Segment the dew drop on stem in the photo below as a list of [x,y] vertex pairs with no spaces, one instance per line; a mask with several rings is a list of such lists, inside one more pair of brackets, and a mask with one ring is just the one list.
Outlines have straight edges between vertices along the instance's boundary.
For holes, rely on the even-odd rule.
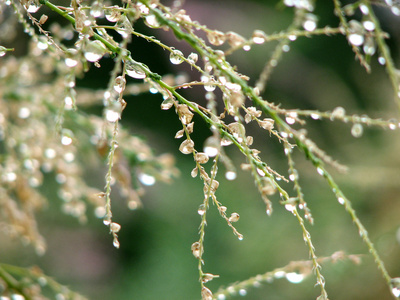
[[142,67],[139,65],[141,64],[128,60],[125,63],[125,70],[127,75],[133,78],[138,79],[142,79],[146,78],[146,74]]
[[177,65],[182,63],[183,62],[182,55],[183,57],[183,53],[179,50],[175,50],[170,53],[170,59],[171,63]]
[[207,138],[204,143],[204,152],[210,157],[215,157],[219,152],[220,146],[220,142],[216,137],[212,136],[208,138]]
[[362,136],[363,132],[363,126],[361,124],[357,123],[353,125],[351,129],[351,134],[354,136],[352,137],[358,138]]
[[85,51],[84,55],[87,60],[91,62],[95,62],[101,59],[102,57],[106,52],[107,51],[105,47],[101,41],[95,40],[96,41],[92,41],[88,42],[85,48]]
[[161,104],[161,109],[163,110],[167,110],[171,108],[174,104],[174,101],[172,97],[169,97],[165,99]]

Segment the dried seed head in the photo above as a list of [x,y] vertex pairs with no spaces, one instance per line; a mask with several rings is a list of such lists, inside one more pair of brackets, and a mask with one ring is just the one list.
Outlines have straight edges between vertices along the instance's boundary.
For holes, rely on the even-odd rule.
[[196,167],[191,171],[191,175],[193,178],[197,177],[198,172],[198,168]]
[[178,139],[182,137],[183,137],[184,133],[184,129],[179,130],[176,134],[175,137],[177,139]]
[[188,124],[186,128],[187,128],[188,133],[191,134],[193,132],[194,122],[193,122],[189,124]]
[[[206,180],[207,184],[204,187],[204,193],[207,194],[209,190],[213,193],[216,191],[219,186],[219,182],[216,180],[214,178],[211,183],[211,180],[212,179],[208,179]],[[211,184],[210,186],[210,182]]]
[[184,154],[189,154],[193,152],[194,150],[194,144],[193,140],[190,140],[188,139],[181,143],[179,150]]
[[111,232],[116,233],[120,231],[121,227],[121,225],[117,223],[113,222],[110,224],[110,228]]
[[193,254],[195,258],[200,258],[203,253],[203,250],[201,244],[198,242],[196,242],[192,244],[191,247],[192,254]]
[[230,31],[226,33],[226,35],[229,45],[233,47],[238,46],[239,46],[245,42],[245,39],[240,35],[234,32]]
[[211,291],[207,287],[203,286],[202,291],[201,289],[202,300],[211,300],[213,299],[213,295]]
[[228,220],[231,222],[236,222],[238,221],[240,217],[238,213],[232,213]]
[[209,41],[212,45],[219,46],[223,44],[226,40],[226,37],[224,33],[219,31],[211,31],[207,33],[207,37]]
[[210,281],[214,278],[218,278],[219,276],[220,275],[215,275],[210,273],[206,273],[204,274],[203,274],[202,278],[202,282],[205,283],[209,282]]
[[271,179],[267,178],[268,177],[263,177],[262,181],[262,185],[263,185],[261,189],[261,194],[269,196],[275,194],[276,190],[276,188]]
[[177,107],[177,111],[179,115],[180,119],[183,124],[188,125],[191,121],[193,117],[194,114],[190,111],[187,105],[183,104],[179,104]]
[[244,103],[245,99],[244,95],[240,92],[232,92],[229,98],[230,104],[235,107],[239,107]]
[[260,127],[262,127],[264,129],[268,130],[272,130],[274,127],[274,120],[270,118],[267,118],[263,119],[263,120],[259,122]]
[[228,207],[222,206],[221,205],[218,209],[221,214],[224,214],[226,212],[227,208]]
[[39,23],[42,25],[48,20],[48,16],[44,14],[40,17]]
[[207,163],[209,159],[208,155],[202,152],[200,152],[195,154],[195,160],[201,164],[203,164]]

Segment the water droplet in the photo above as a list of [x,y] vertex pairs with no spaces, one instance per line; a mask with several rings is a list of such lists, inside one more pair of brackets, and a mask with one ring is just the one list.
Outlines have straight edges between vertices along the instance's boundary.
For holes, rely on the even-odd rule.
[[296,208],[296,206],[292,204],[285,204],[285,209],[291,212],[293,212]]
[[103,10],[99,3],[96,0],[92,5],[90,11],[90,15],[95,18],[97,18],[102,17],[103,13]]
[[11,296],[11,300],[25,300],[25,297],[23,295],[19,294],[12,294]]
[[345,116],[345,112],[346,113],[344,108],[339,106],[340,107],[336,107],[332,112],[331,118],[333,119],[334,118],[343,118]]
[[201,204],[198,209],[198,214],[201,216],[205,214],[206,210],[205,205],[203,204]]
[[139,65],[141,64],[131,61],[132,60],[129,60],[125,61],[125,70],[127,75],[133,78],[138,79],[142,79],[146,78],[146,74],[142,66]]
[[72,139],[73,135],[72,131],[68,130],[69,129],[64,129],[61,136],[61,141],[62,145],[64,145],[66,146],[71,144],[73,140]]
[[204,89],[208,92],[213,92],[216,88],[216,86],[210,83],[206,83],[204,86]]
[[0,46],[0,57],[4,56],[6,53],[7,52],[5,47],[4,46]]
[[113,244],[114,247],[118,249],[120,246],[120,241],[119,243],[118,239],[114,239]]
[[224,33],[219,31],[211,31],[207,33],[207,37],[209,41],[212,45],[219,46],[223,44],[226,40],[226,37]]
[[356,33],[352,33],[354,34],[350,34],[348,38],[350,43],[355,46],[361,46],[364,42],[364,36]]
[[240,289],[239,291],[239,295],[242,296],[246,296],[247,295],[247,291],[244,289]]
[[293,125],[295,123],[296,119],[290,116],[288,116],[285,118],[286,122],[290,125]]
[[183,61],[183,53],[179,50],[175,50],[170,53],[170,59],[171,63],[177,65],[182,63]]
[[5,174],[5,177],[8,182],[12,182],[16,180],[17,178],[17,177],[16,173],[12,172],[9,172]]
[[99,206],[95,208],[94,213],[97,218],[104,218],[105,214],[106,214],[106,210],[104,206]]
[[320,119],[320,116],[318,114],[313,113],[309,116],[314,120],[316,120]]
[[395,130],[397,127],[397,121],[395,119],[391,119],[390,121],[389,119],[389,124],[388,126],[390,130]]
[[398,16],[400,16],[400,9],[398,7],[394,6],[392,6],[391,8],[391,12],[395,15]]
[[384,65],[386,64],[386,59],[384,57],[380,56],[379,58],[378,56],[378,60],[379,64]]
[[275,271],[274,277],[278,279],[285,277],[286,273],[285,271],[277,271],[276,273]]
[[101,59],[104,54],[105,54],[107,50],[102,42],[96,40],[94,41],[88,42],[85,48],[85,52],[84,55],[87,60],[91,62],[95,62]]
[[290,272],[285,275],[287,280],[292,283],[298,283],[302,282],[305,276],[302,274],[301,274],[294,272]]
[[376,53],[376,48],[374,39],[372,37],[368,36],[365,41],[364,43],[363,50],[365,54],[373,56],[372,55]]
[[25,119],[29,117],[31,113],[30,109],[27,107],[21,107],[18,112],[18,117],[22,119]]
[[157,19],[156,15],[150,14],[149,15],[145,17],[145,21],[146,25],[152,28],[159,28],[161,25]]
[[298,179],[298,174],[297,170],[293,169],[294,170],[290,172],[289,179],[290,181],[294,181]]
[[226,300],[226,296],[223,294],[219,294],[217,297],[218,300]]
[[161,104],[161,109],[163,110],[167,110],[171,108],[173,105],[174,107],[174,99],[171,97],[169,97],[165,99]]
[[285,52],[289,52],[290,50],[290,46],[286,44],[282,46],[282,51]]
[[225,174],[226,179],[228,180],[232,180],[236,179],[237,175],[235,171],[227,171]]
[[125,78],[123,76],[119,76],[115,78],[115,80],[113,88],[117,93],[121,93],[123,92],[125,88],[126,82]]
[[140,206],[140,202],[137,201],[139,200],[130,200],[128,203],[128,208],[131,210],[135,210]]
[[103,222],[104,225],[109,226],[111,224],[111,220],[107,219],[104,219]]
[[255,44],[262,44],[264,43],[266,39],[266,35],[265,32],[264,32],[260,30],[256,30],[253,32],[252,39]]
[[356,46],[361,46],[364,42],[364,28],[361,24],[361,23],[355,20],[351,20],[349,23],[350,34],[348,37],[349,42],[353,45]]
[[115,6],[115,9],[111,8],[105,12],[105,16],[108,21],[111,22],[116,22],[120,19],[121,15],[120,11],[116,9],[117,8],[119,7]]
[[106,109],[105,112],[105,117],[107,121],[113,123],[119,120],[120,118],[120,113],[117,111],[113,109]]
[[361,124],[357,123],[356,123],[352,126],[351,130],[351,134],[354,135],[352,136],[358,138],[362,136],[363,132],[363,126]]
[[313,14],[307,14],[304,22],[303,23],[303,28],[307,31],[314,31],[316,29],[317,25],[317,17]]
[[27,6],[27,12],[32,13],[36,13],[39,9],[41,6],[42,5],[37,5],[35,2],[37,1],[31,1],[29,4],[28,8]]
[[343,205],[345,204],[345,202],[344,198],[340,197],[337,198],[337,199],[340,204]]
[[38,41],[37,42],[37,47],[41,50],[45,50],[47,49],[49,45],[47,41],[44,37],[40,37]]
[[155,184],[156,180],[154,176],[149,175],[145,173],[140,173],[138,177],[139,181],[143,184],[147,186],[151,186]]
[[42,286],[46,286],[48,282],[46,278],[44,277],[39,277],[38,279],[38,283]]
[[363,4],[362,3],[359,7],[361,11],[364,15],[367,15],[369,12],[369,8],[365,5]]
[[221,146],[228,146],[232,144],[233,143],[232,140],[227,137],[223,137],[221,140]]
[[60,293],[56,294],[56,298],[55,296],[56,300],[66,300],[66,299],[64,295]]
[[77,60],[73,58],[68,57],[66,58],[65,59],[65,64],[69,67],[74,67],[78,64],[78,60]]
[[400,278],[398,277],[396,278],[392,278],[391,281],[391,290],[393,295],[397,298],[399,298],[400,296]]
[[240,241],[242,241],[244,238],[242,234],[238,234],[237,236]]
[[317,166],[317,171],[319,175],[323,176],[324,174],[324,170],[322,168],[318,167]]
[[372,21],[368,20],[366,21],[364,21],[363,24],[364,28],[368,31],[372,31],[375,30],[375,25]]
[[204,143],[204,152],[210,157],[214,157],[219,153],[220,143],[220,142],[216,137],[212,136],[208,138],[207,138]]
[[198,54],[193,52],[188,56],[187,60],[188,58],[188,60],[191,64],[195,64],[198,60]]

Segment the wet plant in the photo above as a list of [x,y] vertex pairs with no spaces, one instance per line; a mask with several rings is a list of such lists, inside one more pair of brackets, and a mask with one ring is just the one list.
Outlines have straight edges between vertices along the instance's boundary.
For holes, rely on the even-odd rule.
[[[249,37],[232,31],[214,30],[196,21],[185,11],[183,1],[175,1],[169,6],[154,0],[124,0],[117,4],[106,1],[72,1],[61,6],[57,1],[39,0],[5,0],[0,3],[2,27],[0,42],[11,40],[14,26],[18,22],[29,37],[28,48],[23,56],[14,55],[12,47],[0,46],[0,139],[1,146],[0,207],[2,229],[9,235],[20,237],[23,243],[33,245],[39,256],[46,252],[46,241],[38,230],[36,212],[48,202],[42,191],[51,176],[57,184],[57,192],[63,212],[85,223],[90,209],[109,229],[114,247],[120,248],[119,232],[124,230],[113,215],[112,192],[116,186],[128,209],[135,210],[146,204],[140,200],[146,187],[159,181],[170,182],[179,174],[172,154],[156,155],[148,143],[121,124],[128,97],[147,93],[158,94],[161,110],[173,110],[180,126],[174,138],[181,140],[176,157],[183,155],[193,157],[193,168],[189,175],[199,180],[199,192],[193,199],[193,207],[200,215],[198,239],[188,246],[197,262],[200,297],[204,300],[225,299],[237,294],[245,297],[248,290],[277,278],[286,278],[289,282],[297,283],[312,275],[318,290],[317,300],[329,299],[321,263],[346,259],[359,263],[360,256],[335,252],[329,257],[318,258],[309,227],[317,225],[301,183],[302,169],[296,165],[299,152],[305,157],[327,184],[338,202],[348,214],[393,296],[400,298],[400,279],[390,274],[352,203],[332,174],[346,172],[348,168],[332,157],[308,135],[307,124],[316,120],[343,123],[355,138],[361,138],[368,127],[393,131],[393,135],[399,134],[400,124],[397,117],[400,109],[400,75],[388,45],[389,35],[384,31],[375,11],[375,4],[396,17],[400,16],[400,6],[394,1],[355,1],[344,6],[339,0],[333,0],[333,13],[336,17],[336,28],[319,24],[314,0],[286,0],[279,2],[282,10],[294,12],[291,24],[278,32],[268,33],[256,28]],[[346,113],[346,108],[333,103],[330,110],[290,108],[267,99],[268,91],[274,72],[296,41],[315,36],[341,36],[345,38],[355,58],[368,74],[376,61],[385,68],[396,108],[389,116]],[[211,274],[204,255],[207,251],[206,236],[209,211],[215,209],[240,243],[246,243],[245,235],[236,226],[241,223],[240,212],[232,209],[218,197],[220,182],[237,180],[239,171],[250,175],[265,207],[266,217],[273,215],[274,206],[281,205],[295,218],[302,233],[310,260],[291,262],[286,266],[213,291],[207,283],[223,275]],[[0,287],[5,299],[45,299],[44,288],[50,288],[57,299],[78,299],[82,297],[43,274],[38,268],[27,269],[0,263]],[[191,73],[186,76],[156,73],[135,54],[134,38],[142,39],[168,52],[171,66],[188,64]],[[233,54],[266,45],[275,45],[266,55],[266,62],[257,79],[240,73],[240,66],[233,65],[230,58]],[[105,61],[112,64],[107,86],[94,90],[77,86],[76,81],[90,71],[100,72]],[[287,162],[287,173],[272,168],[273,163],[256,148],[257,139],[266,139],[280,148]],[[84,174],[87,163],[104,166],[104,190],[90,187]],[[196,123],[208,126],[209,134],[202,145],[196,141]],[[185,43],[185,50],[169,45],[165,31]],[[203,87],[204,99],[199,100],[184,91]],[[226,148],[236,148],[242,156],[242,162],[229,156]],[[88,108],[102,106],[102,114],[90,113]],[[144,24],[148,29],[140,31],[138,24]]]

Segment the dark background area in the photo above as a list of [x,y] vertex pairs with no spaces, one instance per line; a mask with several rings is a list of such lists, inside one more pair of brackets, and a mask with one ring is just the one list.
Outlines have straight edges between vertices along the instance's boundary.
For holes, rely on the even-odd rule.
[[[115,192],[113,199],[113,217],[122,227],[119,237],[121,249],[115,249],[105,226],[88,211],[89,223],[82,227],[76,220],[62,214],[56,197],[51,197],[48,208],[39,214],[40,228],[48,243],[48,251],[44,257],[36,257],[30,247],[21,247],[20,241],[1,238],[1,260],[26,267],[36,264],[48,274],[92,299],[200,299],[197,264],[190,250],[191,244],[197,240],[200,221],[197,209],[203,200],[203,185],[199,178],[191,179],[190,172],[194,166],[193,159],[178,152],[180,141],[173,138],[181,128],[174,112],[160,110],[161,95],[142,94],[127,97],[127,107],[123,113],[122,122],[134,134],[144,136],[157,153],[171,152],[175,155],[182,175],[170,185],[159,183],[146,189],[143,209],[131,212]],[[301,230],[296,219],[278,203],[278,196],[272,197],[275,212],[269,218],[265,213],[265,207],[248,172],[240,171],[239,164],[246,162],[239,152],[230,145],[226,150],[238,168],[238,178],[232,182],[225,180],[222,165],[217,178],[221,184],[216,194],[219,201],[228,208],[228,212],[238,212],[241,217],[236,229],[244,235],[243,242],[237,239],[212,205],[209,210],[205,241],[204,271],[221,276],[206,285],[212,290],[286,265],[291,261],[308,259],[308,248],[304,243]],[[298,37],[274,71],[263,97],[285,108],[329,110],[342,105],[349,114],[367,114],[372,118],[388,118],[399,117],[391,86],[383,67],[376,62],[377,54],[372,59],[372,73],[368,75],[355,59],[354,54],[343,36],[315,36],[311,38]],[[306,126],[310,137],[331,156],[350,168],[346,175],[330,170],[349,198],[393,277],[400,276],[400,220],[400,145],[399,132],[365,127],[363,137],[357,140],[350,134],[351,124],[327,121],[316,121],[309,119]],[[315,226],[308,225],[318,256],[328,256],[341,249],[349,254],[364,254],[360,266],[347,261],[324,264],[322,269],[330,299],[391,299],[388,289],[346,211],[338,203],[327,184],[300,152],[295,151],[294,156],[306,200],[315,220]],[[248,38],[256,28],[269,34],[285,30],[292,20],[292,9],[277,5],[277,1],[188,1],[183,6],[192,18],[212,29],[236,32]],[[314,299],[319,295],[314,276],[309,276],[300,284],[293,284],[284,279],[277,279],[258,288],[249,289],[245,299]],[[170,65],[167,52],[143,40],[135,38],[130,47],[134,59],[143,62],[160,75],[186,73],[191,80],[198,80],[200,76],[185,65]],[[248,53],[241,50],[228,58],[232,65],[237,65],[240,72],[249,76],[253,84],[276,44],[254,45]],[[288,167],[282,146],[254,125],[249,127],[248,134],[252,135],[264,161],[280,173],[287,174]],[[392,38],[389,42],[395,62],[399,65],[400,20],[381,7],[375,11]],[[105,88],[112,65],[112,59],[104,58],[100,61],[101,69],[93,68],[77,82],[78,87]],[[136,30],[152,35],[188,55],[191,51],[185,43],[176,40],[170,32],[148,29],[140,20],[135,26]],[[315,13],[319,18],[317,27],[338,25],[331,1],[318,1]],[[192,136],[196,145],[201,145],[211,131],[195,116],[195,130]],[[105,171],[88,165],[87,172],[96,187],[103,188]],[[204,92],[200,87],[182,92],[189,100],[204,104]]]

